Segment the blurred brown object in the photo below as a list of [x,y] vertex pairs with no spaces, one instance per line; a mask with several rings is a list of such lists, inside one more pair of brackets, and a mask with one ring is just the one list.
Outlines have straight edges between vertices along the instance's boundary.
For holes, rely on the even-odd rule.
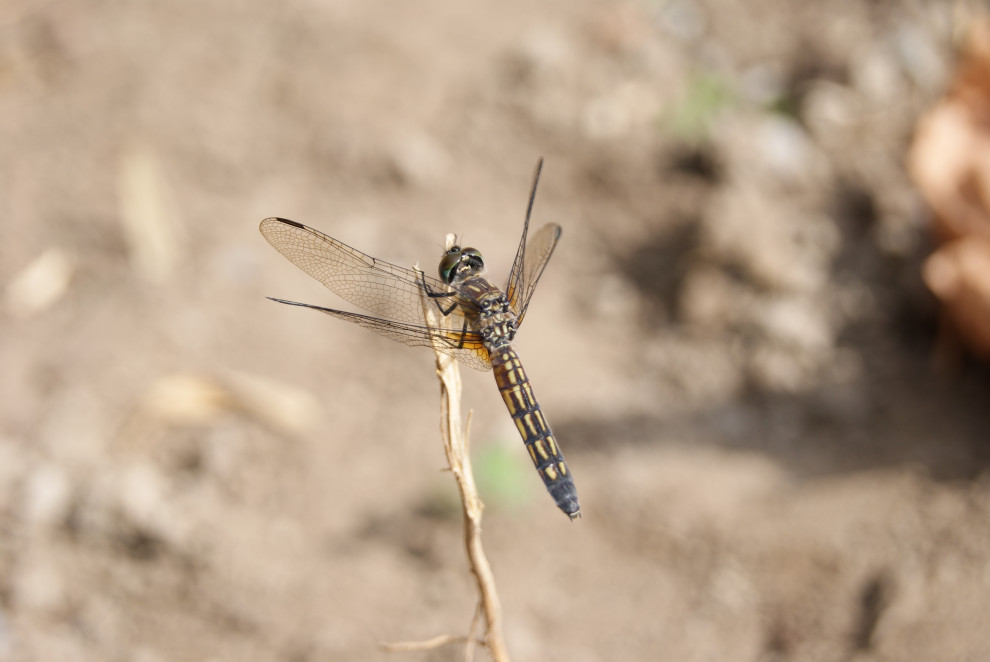
[[920,121],[909,156],[909,169],[914,180],[933,212],[935,241],[939,246],[923,267],[924,281],[944,306],[943,336],[948,325],[968,349],[980,357],[990,360],[990,18],[984,15],[973,21],[961,50],[955,76],[945,98]]
[[316,398],[309,392],[286,383],[242,372],[229,372],[221,376],[190,373],[176,373],[160,377],[143,394],[134,413],[121,434],[121,438],[130,441],[147,438],[153,431],[173,426],[190,426],[211,424],[228,414],[244,415],[280,434],[292,437],[305,435],[317,425],[319,408]]
[[57,303],[66,292],[75,271],[75,258],[65,250],[53,247],[46,250],[13,278],[6,288],[5,306],[8,313],[15,318],[24,319],[32,317]]
[[163,173],[161,161],[156,151],[148,145],[136,142],[122,153],[118,177],[119,212],[134,269],[151,282],[158,283],[166,282],[176,270],[184,255],[184,235],[171,187]]
[[943,304],[943,312],[964,344],[983,359],[990,360],[990,242],[981,237],[972,236],[955,240],[940,247],[926,262],[923,269],[923,275],[925,282]]

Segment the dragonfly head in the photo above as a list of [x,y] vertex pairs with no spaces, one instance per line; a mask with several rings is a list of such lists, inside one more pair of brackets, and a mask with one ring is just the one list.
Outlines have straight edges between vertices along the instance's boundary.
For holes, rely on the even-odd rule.
[[481,252],[473,248],[462,248],[458,246],[453,246],[442,256],[439,267],[439,274],[442,281],[449,285],[453,283],[455,279],[462,279],[479,273],[485,268]]

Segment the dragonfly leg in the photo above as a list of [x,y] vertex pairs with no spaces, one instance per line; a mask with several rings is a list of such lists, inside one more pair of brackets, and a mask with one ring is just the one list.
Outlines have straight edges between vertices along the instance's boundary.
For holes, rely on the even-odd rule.
[[459,350],[465,348],[466,344],[466,338],[468,334],[468,324],[466,319],[459,334],[459,339],[455,342],[453,338],[455,332],[451,331],[449,334],[443,333],[432,334],[430,335],[441,341],[448,346]]
[[438,309],[444,317],[448,316],[458,305],[456,301],[451,304],[449,308],[444,309],[438,299],[454,296],[455,292],[435,292],[431,290],[425,280],[425,275],[420,271],[420,277],[422,286],[427,296],[435,301]]
[[467,321],[465,318],[463,325],[459,343],[458,344],[458,349],[463,349],[465,344],[465,339],[468,332],[467,325]]

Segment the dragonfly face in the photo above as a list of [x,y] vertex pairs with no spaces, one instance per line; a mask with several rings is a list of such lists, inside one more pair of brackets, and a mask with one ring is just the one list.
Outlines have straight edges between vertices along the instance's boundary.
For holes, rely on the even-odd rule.
[[537,283],[562,233],[559,225],[551,223],[540,228],[528,242],[528,226],[542,163],[541,158],[536,168],[520,244],[504,291],[483,277],[484,262],[478,249],[454,246],[441,257],[438,280],[370,256],[312,228],[290,220],[272,217],[261,221],[260,232],[279,252],[342,298],[372,314],[367,315],[279,299],[279,303],[310,308],[365,327],[410,346],[425,346],[441,351],[480,371],[493,370],[498,388],[538,472],[558,507],[573,519],[580,516],[577,493],[564,458],[530,386],[529,380],[511,343],[524,318]]
[[448,285],[452,285],[455,280],[460,280],[480,274],[484,269],[484,264],[481,252],[473,248],[462,248],[458,246],[452,246],[442,257],[438,269],[441,280]]

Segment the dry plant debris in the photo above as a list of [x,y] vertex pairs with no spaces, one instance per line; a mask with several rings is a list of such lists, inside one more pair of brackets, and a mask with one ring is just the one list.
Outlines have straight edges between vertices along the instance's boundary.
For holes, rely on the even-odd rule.
[[923,277],[927,285],[943,305],[943,332],[948,329],[974,354],[984,359],[990,359],[990,16],[973,22],[961,51],[953,83],[945,97],[919,124],[909,159],[910,172],[934,214],[934,237],[938,247],[924,264]]

